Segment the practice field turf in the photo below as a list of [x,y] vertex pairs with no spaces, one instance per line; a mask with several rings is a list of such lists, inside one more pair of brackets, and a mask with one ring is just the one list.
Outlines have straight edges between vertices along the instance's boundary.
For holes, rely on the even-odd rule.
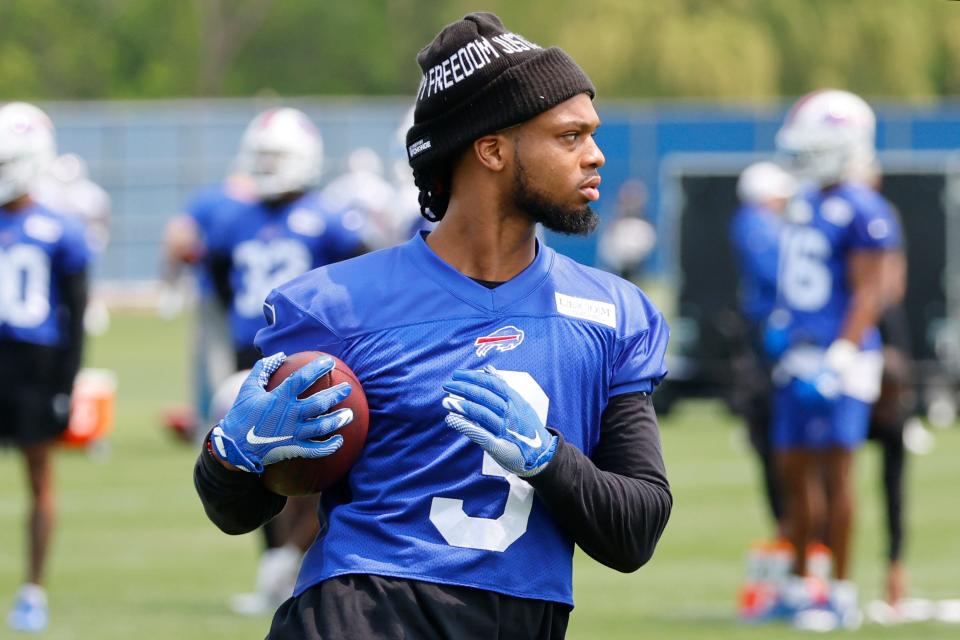
[[[173,441],[158,426],[163,406],[186,399],[186,321],[166,322],[143,314],[117,313],[109,333],[91,344],[88,363],[116,370],[119,380],[117,423],[107,454],[96,458],[68,451],[58,458],[60,521],[49,573],[52,623],[44,638],[168,640],[263,638],[269,618],[238,618],[225,607],[230,595],[252,587],[258,541],[253,536],[231,537],[219,533],[205,518],[190,479],[196,451]],[[663,421],[664,446],[676,503],[672,518],[653,562],[633,575],[621,575],[579,555],[575,567],[577,605],[568,637],[576,639],[648,638],[670,640],[726,638],[796,638],[799,633],[780,627],[744,627],[734,621],[734,599],[747,543],[766,532],[752,460],[731,419],[719,404],[690,402]],[[937,432],[937,447],[931,455],[910,459],[910,533],[908,555],[914,595],[935,598],[960,597],[960,513],[956,498],[960,452],[960,430]],[[858,462],[861,513],[857,527],[855,572],[865,600],[878,596],[882,582],[883,527],[878,491],[877,451],[869,445]],[[8,451],[0,456],[0,598],[4,614],[22,573],[24,489],[19,459]],[[930,623],[894,628],[869,625],[848,637],[945,639],[960,637],[960,627]],[[0,625],[0,638],[12,636]]]

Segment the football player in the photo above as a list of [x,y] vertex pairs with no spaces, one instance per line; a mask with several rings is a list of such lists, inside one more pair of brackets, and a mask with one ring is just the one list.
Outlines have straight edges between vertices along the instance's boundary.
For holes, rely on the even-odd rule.
[[[810,602],[803,578],[807,571],[805,553],[796,553],[795,576],[783,593],[786,610],[796,611],[795,624],[822,623],[826,611],[835,626],[856,627],[860,619],[856,586],[849,579],[850,542],[854,509],[853,454],[865,439],[872,405],[879,393],[883,361],[876,324],[890,288],[885,282],[891,254],[899,250],[900,236],[890,205],[879,195],[853,178],[875,158],[875,115],[860,97],[844,91],[822,89],[800,99],[790,111],[775,140],[797,177],[810,186],[788,209],[789,224],[782,237],[777,309],[771,316],[768,333],[781,336],[784,350],[774,371],[775,393],[772,440],[782,471],[791,540],[797,550],[804,550],[814,535],[825,529],[834,560],[834,578],[827,603]],[[821,468],[826,475],[827,491],[815,479]]]
[[776,305],[779,252],[778,248],[785,223],[785,210],[795,191],[795,182],[787,172],[775,163],[765,161],[752,164],[741,173],[737,185],[737,194],[741,204],[730,221],[730,238],[738,270],[738,291],[741,314],[746,326],[746,344],[735,360],[737,391],[735,404],[746,420],[750,441],[760,460],[768,505],[780,539],[785,536],[782,495],[770,445],[771,389],[769,360],[765,355],[763,345],[763,330],[766,320]]
[[[314,190],[321,174],[322,142],[319,132],[305,114],[293,108],[277,108],[261,113],[252,120],[241,138],[238,168],[252,183],[253,201],[238,204],[213,219],[206,243],[213,285],[227,312],[236,370],[250,369],[261,356],[253,341],[258,330],[264,326],[263,304],[270,290],[311,269],[364,253],[366,219],[359,210],[339,207]],[[293,498],[279,518],[269,521],[263,529],[267,548],[260,561],[257,592],[237,595],[232,601],[234,611],[255,616],[271,610],[290,594],[302,553],[317,532],[316,498]],[[297,541],[306,541],[301,549]]]
[[43,583],[48,547],[55,521],[55,490],[52,473],[52,453],[56,438],[66,429],[74,378],[80,366],[83,338],[83,317],[87,294],[88,248],[81,223],[40,206],[28,195],[38,176],[53,159],[53,127],[48,117],[36,107],[23,103],[9,103],[0,108],[0,443],[16,446],[26,461],[30,498],[26,579],[18,593],[7,623],[16,631],[41,632],[48,624],[47,599]]
[[363,236],[365,218],[358,210],[336,208],[313,189],[321,176],[322,142],[319,132],[305,114],[293,108],[277,108],[259,114],[248,126],[241,141],[239,169],[251,179],[254,201],[231,208],[229,214],[217,216],[211,226],[207,246],[214,287],[227,309],[237,370],[250,369],[260,356],[254,344],[255,333],[265,324],[262,309],[265,298],[272,289],[313,268],[358,255],[366,251]]
[[576,63],[558,47],[544,49],[507,30],[493,13],[473,13],[443,29],[417,56],[423,75],[407,146],[424,213],[439,224],[402,245],[312,271],[273,291],[264,306],[269,325],[257,335],[259,349],[276,355],[258,362],[227,416],[213,430],[195,468],[195,482],[209,517],[226,532],[246,531],[276,514],[286,500],[265,490],[257,474],[267,465],[289,457],[323,457],[339,447],[338,429],[351,415],[331,410],[350,390],[338,385],[300,401],[295,394],[333,365],[323,356],[299,370],[268,394],[261,386],[287,354],[317,348],[342,358],[359,377],[371,407],[366,446],[345,481],[323,494],[323,532],[306,554],[295,593],[274,615],[270,639],[420,637],[477,638],[563,638],[572,606],[572,558],[575,544],[603,564],[630,573],[649,561],[672,507],[650,395],[663,377],[668,328],[661,314],[637,287],[611,274],[577,264],[536,240],[536,223],[565,234],[589,234],[599,219],[589,205],[598,199],[603,154],[592,137],[600,122],[592,103],[594,86]]

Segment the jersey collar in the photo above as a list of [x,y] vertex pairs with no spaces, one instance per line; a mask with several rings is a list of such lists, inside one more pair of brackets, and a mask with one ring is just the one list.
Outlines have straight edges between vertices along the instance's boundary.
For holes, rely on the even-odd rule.
[[535,258],[523,271],[494,289],[487,288],[461,273],[445,262],[430,248],[426,241],[427,232],[421,230],[406,245],[406,251],[416,265],[425,275],[459,299],[475,307],[492,312],[499,312],[528,296],[545,281],[553,265],[555,252],[537,239],[537,249]]

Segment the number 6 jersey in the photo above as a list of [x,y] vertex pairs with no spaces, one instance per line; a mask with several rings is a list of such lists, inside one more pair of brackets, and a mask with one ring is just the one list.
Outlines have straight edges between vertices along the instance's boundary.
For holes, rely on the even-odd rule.
[[49,346],[62,346],[63,336],[57,311],[61,298],[59,283],[63,276],[75,274],[85,269],[89,261],[89,250],[78,222],[56,214],[37,204],[32,204],[14,212],[0,206],[0,340],[20,342]]
[[663,378],[668,329],[663,317],[638,288],[614,276],[578,264],[541,245],[533,262],[512,280],[491,289],[464,276],[437,257],[419,234],[404,245],[314,270],[273,291],[265,305],[268,326],[257,334],[257,345],[264,354],[320,350],[339,356],[354,370],[366,393],[372,416],[364,450],[348,477],[344,489],[323,497],[328,526],[305,557],[295,594],[330,577],[347,574],[370,574],[473,587],[521,597],[572,604],[572,540],[556,523],[527,482],[503,470],[474,443],[445,426],[442,385],[456,368],[480,368],[490,363],[529,402],[548,427],[561,433],[566,442],[589,455],[599,440],[601,416],[611,396],[650,391]]
[[[900,228],[890,206],[879,194],[864,186],[850,183],[825,191],[813,191],[791,203],[789,212],[790,222],[782,238],[778,284],[778,305],[790,313],[789,335],[790,347],[805,343],[825,347],[838,337],[850,302],[850,293],[847,280],[847,261],[852,251],[884,251],[899,248],[901,241]],[[864,349],[878,349],[880,344],[878,331],[874,328],[866,333],[860,347]]]

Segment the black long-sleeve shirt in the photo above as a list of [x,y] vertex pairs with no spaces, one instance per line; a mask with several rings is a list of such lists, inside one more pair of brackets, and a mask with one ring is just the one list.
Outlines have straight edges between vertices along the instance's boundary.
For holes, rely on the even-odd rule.
[[[527,479],[560,525],[587,554],[605,565],[623,572],[634,571],[649,560],[669,517],[672,499],[662,457],[657,419],[649,395],[638,393],[613,396],[603,414],[598,444],[589,457],[561,439],[554,457],[540,474]],[[207,515],[220,529],[229,534],[241,534],[251,531],[269,520],[282,510],[287,498],[267,491],[256,474],[227,470],[204,449],[195,466],[194,481]]]

